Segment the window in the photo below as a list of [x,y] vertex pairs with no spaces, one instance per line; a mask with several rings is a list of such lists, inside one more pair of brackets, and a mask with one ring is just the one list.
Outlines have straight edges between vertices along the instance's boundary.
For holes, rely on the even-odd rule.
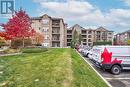
[[49,20],[48,19],[44,19],[43,21],[42,19],[42,23],[45,25],[48,25],[49,24]]
[[83,45],[86,45],[86,43],[83,43]]
[[67,42],[67,46],[70,46],[72,44],[68,43]]
[[88,42],[91,42],[91,39],[88,39]]
[[88,31],[88,34],[91,34],[92,32],[93,31]]
[[92,38],[92,36],[90,35],[88,35],[88,38]]
[[92,46],[92,44],[90,43],[88,43],[88,46]]
[[49,30],[48,28],[45,28],[41,31],[46,32],[50,31]]

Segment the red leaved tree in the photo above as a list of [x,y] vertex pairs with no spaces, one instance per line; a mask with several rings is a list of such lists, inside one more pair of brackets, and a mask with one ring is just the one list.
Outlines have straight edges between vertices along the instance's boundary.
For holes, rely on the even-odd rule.
[[31,37],[33,41],[31,42],[34,44],[42,44],[44,40],[44,36],[40,33],[36,32],[34,29],[30,32],[32,32],[31,35],[32,33],[32,37]]
[[23,48],[24,46],[24,39],[31,36],[32,34],[31,35],[33,28],[32,30],[31,24],[31,20],[29,16],[28,17],[28,13],[27,15],[26,12],[21,9],[17,12],[15,12],[15,16],[14,14],[10,20],[9,18],[9,21],[5,24],[3,24],[1,25],[5,31],[5,34],[7,34],[2,36],[11,40],[17,38],[21,38],[22,40]]

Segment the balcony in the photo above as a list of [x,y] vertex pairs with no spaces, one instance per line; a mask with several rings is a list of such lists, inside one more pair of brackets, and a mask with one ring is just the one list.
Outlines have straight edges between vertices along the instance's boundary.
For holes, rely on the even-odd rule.
[[52,34],[60,34],[60,31],[58,30],[52,30]]
[[86,34],[87,33],[86,30],[82,30],[81,32],[82,34]]
[[52,27],[60,27],[60,20],[52,20]]
[[83,38],[83,42],[86,42],[88,40],[84,39]]
[[60,42],[60,39],[53,39],[52,37],[52,42]]
[[52,47],[60,47],[60,42],[52,42]]
[[72,30],[67,30],[67,35],[72,35]]
[[60,36],[58,35],[52,35],[52,41],[60,41]]
[[67,39],[67,42],[71,42],[72,39]]
[[82,35],[82,38],[86,38],[86,35]]
[[52,24],[52,27],[60,27],[60,24]]
[[72,38],[72,35],[67,35],[67,38]]

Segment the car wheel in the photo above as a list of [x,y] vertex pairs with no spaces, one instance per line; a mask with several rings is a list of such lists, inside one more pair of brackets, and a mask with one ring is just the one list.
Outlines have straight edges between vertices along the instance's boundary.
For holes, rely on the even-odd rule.
[[115,75],[116,75],[120,74],[121,70],[121,67],[118,65],[113,65],[111,69],[111,73]]

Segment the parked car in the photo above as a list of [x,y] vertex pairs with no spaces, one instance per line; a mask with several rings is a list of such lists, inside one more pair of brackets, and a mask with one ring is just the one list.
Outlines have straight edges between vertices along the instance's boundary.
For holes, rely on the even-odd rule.
[[84,45],[79,45],[78,49],[78,53],[79,51],[81,53],[84,48]]
[[89,52],[91,48],[88,46],[87,46],[82,50],[82,54],[84,57],[88,57]]
[[88,57],[91,57],[95,64],[105,70],[107,70],[105,69],[112,71],[110,72],[116,75],[120,74],[121,70],[128,69],[130,69],[130,46],[97,46],[93,48],[91,52],[92,52],[91,56]]

